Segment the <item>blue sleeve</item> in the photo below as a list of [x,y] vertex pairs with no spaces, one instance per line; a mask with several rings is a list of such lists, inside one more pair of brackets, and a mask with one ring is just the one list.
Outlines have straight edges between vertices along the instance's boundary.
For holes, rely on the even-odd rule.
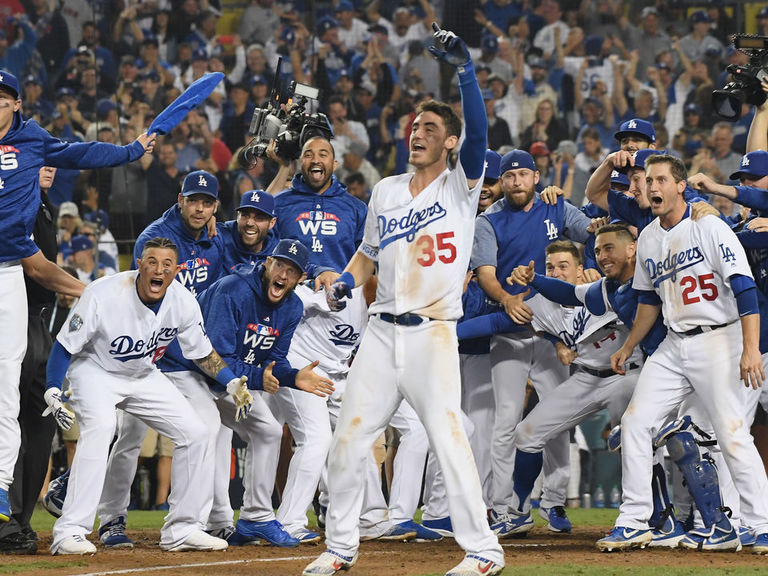
[[584,262],[583,267],[585,269],[591,269],[600,270],[597,265],[596,258],[594,251],[595,240],[596,236],[591,232],[587,241],[584,246],[584,254],[583,258]]
[[535,289],[543,296],[549,300],[562,305],[573,306],[578,306],[583,303],[575,296],[575,286],[569,283],[537,273],[530,285]]
[[608,199],[609,211],[612,219],[617,219],[639,228],[643,214],[643,210],[639,206],[634,197],[627,196],[621,192],[609,188]]
[[564,235],[570,240],[582,243],[586,243],[590,235],[587,229],[591,223],[591,219],[586,216],[583,212],[568,202],[565,202],[561,199],[564,203]]
[[[268,358],[263,362],[264,367],[275,360],[275,365],[272,371],[273,375],[279,380],[280,386],[296,388],[295,378],[300,370],[291,366],[286,357],[290,346],[293,335],[302,315],[302,309],[300,305],[294,317],[290,318],[286,326],[280,328],[280,335],[275,345],[271,350]],[[298,296],[294,297],[298,300]]]
[[762,211],[768,211],[768,192],[765,190],[753,187],[745,186],[735,186],[737,194],[736,198],[734,202],[748,207],[754,209]]
[[604,280],[600,280],[592,284],[587,290],[585,295],[584,304],[591,313],[597,315],[602,315],[606,313],[607,309],[602,289]]
[[638,298],[638,303],[647,304],[645,305],[661,306],[661,300],[655,291],[651,291],[637,290]]
[[60,168],[87,169],[116,166],[126,164],[139,159],[144,153],[144,149],[138,141],[125,146],[120,146],[99,142],[64,142],[50,135],[43,130],[46,136],[44,140],[45,152],[45,164]]
[[759,314],[759,308],[756,284],[753,279],[748,276],[735,274],[729,277],[730,284],[736,297],[739,314],[740,317],[755,314]]
[[744,229],[736,233],[736,234],[743,247],[747,249],[763,249],[768,248],[768,232],[758,232],[748,229]]
[[58,340],[54,340],[47,364],[46,371],[46,389],[51,388],[61,389],[65,377],[70,364],[71,355]]
[[554,345],[556,345],[558,342],[562,342],[560,338],[547,332],[538,332],[539,335]]
[[459,340],[463,340],[490,336],[494,334],[514,332],[522,332],[530,329],[530,325],[518,325],[507,315],[505,311],[501,310],[493,313],[469,319],[458,323],[457,328],[457,336]]
[[735,274],[731,276],[730,275],[729,279],[733,292],[737,297],[740,293],[757,287],[754,281],[751,277],[739,274]]
[[468,179],[479,179],[483,173],[485,161],[485,153],[487,146],[487,137],[488,125],[483,98],[477,80],[471,60],[463,69],[459,67],[459,88],[462,99],[462,106],[465,128],[465,139],[459,152],[460,162]]

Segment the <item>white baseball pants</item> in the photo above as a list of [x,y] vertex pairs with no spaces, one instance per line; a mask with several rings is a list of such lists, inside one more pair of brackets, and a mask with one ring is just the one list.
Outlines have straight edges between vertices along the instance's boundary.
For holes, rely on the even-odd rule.
[[492,503],[492,490],[493,480],[491,460],[491,443],[493,434],[495,407],[489,354],[475,355],[461,354],[460,358],[462,387],[462,410],[467,416],[473,425],[474,433],[468,436],[481,482],[486,507],[490,508]]

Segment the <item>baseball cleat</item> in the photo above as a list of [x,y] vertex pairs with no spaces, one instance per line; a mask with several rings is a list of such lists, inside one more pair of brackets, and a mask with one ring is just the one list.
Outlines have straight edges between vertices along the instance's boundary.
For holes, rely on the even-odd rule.
[[572,525],[566,514],[565,510],[563,506],[555,506],[549,509],[543,508],[539,508],[539,516],[549,522],[547,528],[551,531],[557,533],[570,533],[572,529]]
[[635,529],[619,526],[615,526],[607,536],[597,541],[596,546],[600,551],[609,552],[616,550],[624,550],[634,548],[644,548],[649,544],[652,539],[651,530]]
[[730,530],[724,529],[716,524],[709,528],[695,529],[688,532],[679,542],[679,546],[685,548],[700,551],[731,551],[736,552],[740,551],[742,547],[738,533],[736,530],[729,526]]
[[48,490],[42,502],[44,508],[52,515],[57,518],[61,516],[65,498],[66,498],[67,488],[70,470],[69,469],[60,476],[50,481],[48,486]]
[[174,546],[168,546],[161,543],[160,546],[164,551],[173,552],[200,551],[211,551],[226,550],[228,546],[227,540],[215,537],[201,530],[195,530],[181,543]]
[[755,541],[752,545],[752,554],[763,555],[768,554],[768,533],[764,533],[756,536]]
[[512,512],[505,514],[499,514],[493,511],[491,513],[491,530],[500,538],[524,536],[534,528],[534,522],[530,513],[522,514],[517,514]]
[[28,537],[24,532],[16,532],[0,538],[0,554],[17,555],[36,555],[38,548],[37,541]]
[[8,491],[5,489],[0,488],[0,522],[7,522],[10,520],[11,514],[10,504],[9,500]]
[[433,542],[442,540],[443,536],[439,533],[413,521],[414,520],[402,522],[397,525],[397,526],[409,532],[414,530],[416,534],[414,541],[417,542]]
[[650,548],[656,547],[663,548],[676,548],[685,535],[685,531],[682,524],[671,514],[666,520],[661,528],[652,530],[652,539],[648,546]]
[[332,550],[328,549],[306,567],[302,573],[302,576],[330,576],[342,570],[347,570],[357,563],[358,556],[357,552],[352,556],[345,556]]
[[451,519],[448,515],[447,517],[429,520],[422,519],[422,526],[443,536],[453,538],[454,536]]
[[499,564],[490,560],[474,554],[467,554],[459,564],[447,572],[445,576],[492,576],[501,574],[504,568],[504,564]]
[[241,519],[236,523],[236,532],[240,535],[252,539],[259,539],[268,543],[273,546],[282,547],[295,547],[299,546],[299,540],[291,536],[284,528],[281,523],[276,520],[258,522]]
[[407,541],[416,538],[416,530],[404,528],[399,525],[391,524],[388,520],[369,528],[360,530],[360,541],[369,541],[373,540],[390,541]]
[[315,544],[319,542],[322,538],[320,534],[302,527],[290,534],[292,537],[298,540],[300,544]]
[[756,541],[756,538],[748,528],[743,526],[738,529],[739,537],[742,547],[750,547],[754,545]]
[[52,555],[78,555],[95,554],[97,551],[96,547],[82,535],[74,535],[63,539],[56,548],[51,547],[51,551]]
[[205,531],[210,535],[227,541],[228,545],[231,546],[259,545],[261,543],[256,539],[248,538],[236,532],[235,527],[231,525],[218,529],[207,530]]
[[126,516],[119,516],[99,528],[98,533],[99,539],[104,547],[109,548],[118,549],[125,548],[127,549],[135,547],[133,543],[126,535]]

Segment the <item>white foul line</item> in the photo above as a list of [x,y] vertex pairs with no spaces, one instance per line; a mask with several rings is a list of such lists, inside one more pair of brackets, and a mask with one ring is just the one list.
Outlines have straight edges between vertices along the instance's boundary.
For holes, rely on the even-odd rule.
[[[254,558],[248,559],[186,564],[181,564],[158,566],[149,566],[138,568],[123,569],[88,573],[82,573],[75,576],[105,576],[123,574],[133,574],[138,573],[169,570],[189,568],[221,566],[265,562],[276,562],[300,560],[314,560],[319,555],[312,555],[310,556],[300,556],[269,558]],[[372,555],[391,554],[395,552],[387,551],[372,551],[370,552],[365,552],[365,555]]]

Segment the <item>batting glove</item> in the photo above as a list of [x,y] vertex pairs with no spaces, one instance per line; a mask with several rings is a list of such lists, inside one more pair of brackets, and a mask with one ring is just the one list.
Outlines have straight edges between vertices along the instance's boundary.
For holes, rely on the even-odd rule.
[[352,299],[352,289],[355,283],[354,277],[348,272],[344,272],[331,286],[330,290],[326,292],[326,300],[331,311],[337,312],[342,310],[346,307],[347,303],[342,300],[346,298]]
[[434,21],[432,25],[434,31],[433,36],[437,44],[428,46],[429,51],[437,60],[444,60],[448,63],[458,68],[464,67],[471,61],[471,57],[464,41],[452,32],[446,30],[442,30]]
[[[42,416],[53,415],[58,425],[65,430],[69,430],[74,422],[74,415],[63,403],[61,390],[53,387],[47,389],[43,396],[48,407],[43,411]],[[71,395],[68,390],[65,395],[68,399]]]
[[226,390],[232,397],[236,405],[236,421],[247,418],[249,412],[253,404],[253,398],[247,387],[247,376],[240,376],[242,377],[232,379],[227,385]]

